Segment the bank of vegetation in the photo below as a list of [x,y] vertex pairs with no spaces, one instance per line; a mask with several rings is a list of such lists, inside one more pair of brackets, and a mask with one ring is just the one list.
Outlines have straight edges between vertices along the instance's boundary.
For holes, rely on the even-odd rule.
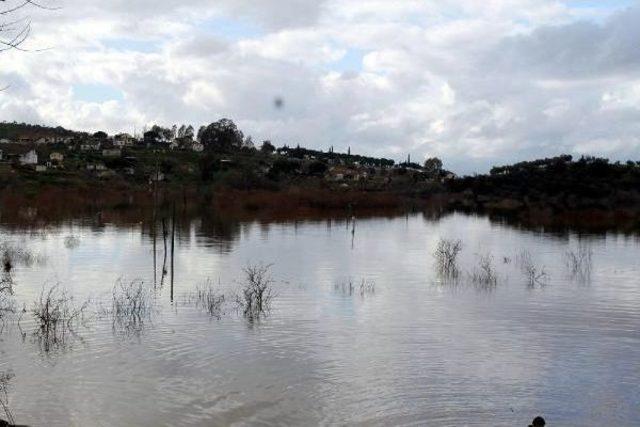
[[192,126],[165,128],[154,126],[139,137],[122,134],[110,136],[103,131],[92,134],[14,123],[0,123],[0,203],[7,207],[33,207],[42,212],[84,207],[92,211],[115,208],[139,209],[156,205],[159,199],[173,199],[185,204],[204,206],[233,213],[254,212],[288,213],[333,210],[352,212],[368,210],[405,210],[437,205],[447,209],[456,209],[515,217],[533,222],[593,222],[617,224],[623,221],[637,222],[640,206],[640,161],[614,162],[602,158],[561,156],[493,168],[488,174],[459,177],[443,168],[443,163],[435,157],[420,164],[410,162],[397,163],[392,160],[361,155],[350,152],[340,153],[329,147],[326,151],[284,146],[277,148],[270,140],[258,144],[243,134],[231,120],[223,119],[195,131]]

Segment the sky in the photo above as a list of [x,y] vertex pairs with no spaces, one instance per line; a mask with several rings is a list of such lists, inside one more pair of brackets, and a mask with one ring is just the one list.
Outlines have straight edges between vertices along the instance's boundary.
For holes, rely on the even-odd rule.
[[[17,17],[29,17],[33,29],[23,51],[0,51],[0,87],[9,86],[0,93],[0,120],[39,123],[79,130],[133,133],[151,125],[192,124],[197,127],[226,117],[232,119],[252,140],[343,151],[403,160],[410,154],[413,161],[438,156],[447,168],[461,174],[485,173],[491,166],[562,154],[603,156],[616,160],[640,160],[640,1],[550,0],[184,0],[179,2],[162,0],[42,0],[56,10],[22,9]],[[6,0],[6,8],[23,0]],[[283,100],[282,108],[275,108],[275,99]]]

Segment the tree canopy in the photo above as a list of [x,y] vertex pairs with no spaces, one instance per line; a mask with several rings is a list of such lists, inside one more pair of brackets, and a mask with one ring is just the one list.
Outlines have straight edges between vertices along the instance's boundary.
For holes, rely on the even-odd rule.
[[244,134],[240,131],[232,120],[224,118],[223,119],[200,128],[198,132],[198,140],[204,145],[205,149],[215,151],[228,151],[241,148],[243,146]]

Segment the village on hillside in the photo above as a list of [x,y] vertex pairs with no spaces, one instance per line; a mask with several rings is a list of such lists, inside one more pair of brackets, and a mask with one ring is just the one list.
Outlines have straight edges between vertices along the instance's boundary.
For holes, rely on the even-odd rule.
[[92,134],[70,131],[60,127],[55,128],[13,123],[0,123],[0,178],[41,176],[40,180],[46,177],[62,179],[119,179],[140,184],[164,181],[177,183],[210,181],[246,189],[269,187],[268,183],[286,183],[298,180],[315,181],[341,189],[379,190],[411,187],[418,183],[437,184],[455,178],[454,174],[444,170],[440,159],[429,159],[423,164],[412,163],[409,155],[406,162],[396,164],[393,160],[352,154],[350,147],[346,153],[335,153],[332,147],[326,151],[284,146],[277,149],[269,140],[256,147],[250,136],[245,138],[231,120],[223,119],[200,129],[196,135],[191,126],[164,128],[156,126],[136,136],[125,133],[110,135],[101,131]]

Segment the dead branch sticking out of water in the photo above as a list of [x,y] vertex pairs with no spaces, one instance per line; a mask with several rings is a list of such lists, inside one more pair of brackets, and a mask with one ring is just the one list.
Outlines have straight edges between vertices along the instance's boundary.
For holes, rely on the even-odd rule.
[[493,264],[493,256],[489,253],[485,254],[479,255],[478,266],[474,270],[471,276],[472,281],[476,287],[487,288],[494,288],[497,284],[497,274]]
[[457,264],[457,258],[463,247],[461,240],[456,240],[440,239],[433,255],[435,256],[438,271],[441,276],[445,278],[456,278],[459,274],[459,270]]
[[583,282],[587,282],[590,280],[591,276],[593,261],[592,262],[593,252],[590,246],[583,242],[579,242],[578,248],[570,249],[565,253],[565,263],[572,278]]
[[195,304],[196,308],[206,311],[210,316],[219,319],[225,314],[223,309],[225,301],[225,296],[217,291],[216,287],[208,278],[205,283],[197,287],[196,290],[187,296],[187,301]]
[[238,308],[242,310],[245,317],[251,320],[258,319],[263,315],[268,313],[273,297],[274,299],[273,286],[274,282],[270,275],[270,271],[271,265],[249,265],[243,269],[245,277],[240,293],[236,295],[236,303]]
[[549,277],[544,266],[540,267],[534,264],[531,254],[525,250],[518,255],[518,260],[520,268],[525,278],[527,286],[531,288],[535,287],[536,285],[540,286],[544,286],[548,283]]
[[345,296],[352,296],[358,294],[362,297],[375,294],[375,282],[362,279],[359,284],[355,283],[352,279],[347,282],[343,282],[335,285],[333,289]]

